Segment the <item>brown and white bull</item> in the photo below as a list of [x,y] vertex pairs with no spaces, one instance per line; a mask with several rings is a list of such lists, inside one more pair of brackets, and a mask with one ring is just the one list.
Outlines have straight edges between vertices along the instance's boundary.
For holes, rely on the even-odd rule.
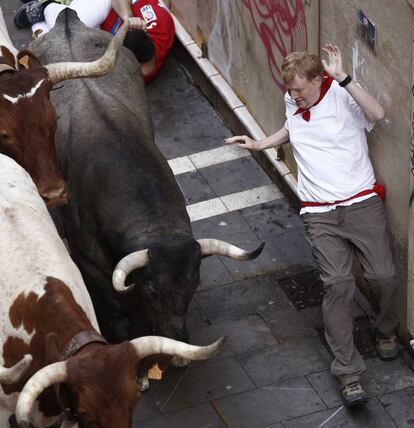
[[60,417],[64,409],[70,409],[76,420],[73,426],[100,428],[125,428],[131,426],[134,407],[139,395],[135,372],[151,367],[156,360],[162,363],[172,356],[194,360],[205,359],[212,355],[220,346],[222,339],[207,347],[197,347],[165,338],[153,336],[144,337],[109,346],[99,333],[98,326],[92,303],[79,271],[72,261],[54,226],[46,207],[29,175],[14,160],[0,154],[0,361],[0,427],[7,427],[11,416],[15,413],[19,426],[24,427],[30,423],[37,427],[47,427]]
[[2,11],[0,6],[0,153],[10,156],[28,171],[49,208],[66,203],[67,187],[59,170],[54,145],[54,137],[57,117],[55,109],[50,101],[49,94],[54,85],[64,80],[85,77],[101,76],[112,71],[117,59],[119,50],[128,27],[125,26],[120,37],[116,37],[107,52],[100,60],[89,63],[63,63],[44,65],[31,53],[27,51],[18,52],[13,45],[7,31]]

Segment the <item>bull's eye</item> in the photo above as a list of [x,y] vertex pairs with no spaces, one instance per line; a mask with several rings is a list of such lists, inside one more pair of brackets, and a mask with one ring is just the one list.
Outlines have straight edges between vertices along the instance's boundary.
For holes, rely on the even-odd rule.
[[154,287],[150,286],[149,286],[148,290],[148,294],[151,299],[154,300],[158,299],[159,297],[159,296],[157,292]]
[[11,144],[13,144],[13,140],[7,132],[3,130],[0,130],[0,143]]

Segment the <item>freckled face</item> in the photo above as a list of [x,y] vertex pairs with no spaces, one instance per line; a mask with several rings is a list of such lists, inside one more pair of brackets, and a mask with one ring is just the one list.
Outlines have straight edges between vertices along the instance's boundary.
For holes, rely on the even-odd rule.
[[305,109],[310,107],[318,100],[320,93],[321,82],[321,78],[322,77],[318,76],[311,80],[303,76],[297,75],[287,84],[288,92],[299,108],[303,108]]

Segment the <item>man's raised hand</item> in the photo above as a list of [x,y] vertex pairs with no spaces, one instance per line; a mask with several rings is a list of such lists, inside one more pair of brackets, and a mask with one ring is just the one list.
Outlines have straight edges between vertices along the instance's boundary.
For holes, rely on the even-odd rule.
[[326,60],[322,60],[323,65],[326,72],[336,80],[339,82],[345,79],[347,75],[343,70],[342,57],[341,52],[337,45],[332,44],[328,42],[322,50],[327,54],[328,58],[328,63]]

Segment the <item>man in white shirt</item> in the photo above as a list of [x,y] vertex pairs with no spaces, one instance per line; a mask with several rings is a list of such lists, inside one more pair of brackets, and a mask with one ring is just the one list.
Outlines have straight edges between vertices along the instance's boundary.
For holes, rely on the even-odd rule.
[[354,405],[365,401],[365,393],[360,382],[360,376],[365,370],[365,364],[353,341],[352,305],[355,288],[355,281],[352,271],[352,262],[354,253],[361,263],[365,278],[371,286],[376,305],[373,309],[376,314],[375,329],[377,350],[381,359],[390,360],[398,356],[398,347],[395,334],[399,320],[393,310],[397,286],[389,239],[386,230],[383,202],[383,187],[376,184],[373,169],[368,154],[366,135],[373,127],[375,122],[384,118],[384,111],[379,102],[353,81],[343,70],[341,53],[336,45],[327,44],[323,50],[328,56],[328,62],[306,52],[293,52],[286,57],[282,66],[282,78],[289,91],[285,94],[286,120],[284,127],[272,135],[257,142],[246,136],[236,136],[225,140],[227,144],[237,143],[241,147],[251,150],[261,150],[290,142],[298,168],[298,190],[302,205],[301,213],[305,226],[306,234],[319,267],[321,279],[326,290],[322,307],[326,339],[335,358],[331,366],[331,372],[339,381],[342,397],[346,405]]

